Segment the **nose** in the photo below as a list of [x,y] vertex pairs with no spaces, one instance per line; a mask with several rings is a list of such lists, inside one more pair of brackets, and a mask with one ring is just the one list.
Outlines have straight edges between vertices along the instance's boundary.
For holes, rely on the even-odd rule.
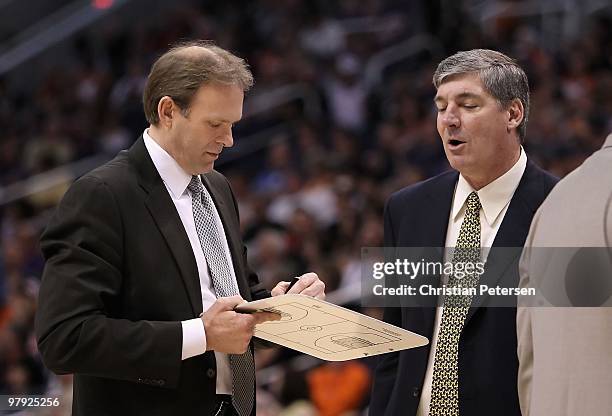
[[448,105],[445,111],[440,115],[442,124],[448,128],[455,128],[460,126],[460,119],[456,112],[456,108],[454,106]]
[[222,137],[221,141],[224,147],[232,147],[234,143],[232,131],[232,127],[229,127],[227,131]]

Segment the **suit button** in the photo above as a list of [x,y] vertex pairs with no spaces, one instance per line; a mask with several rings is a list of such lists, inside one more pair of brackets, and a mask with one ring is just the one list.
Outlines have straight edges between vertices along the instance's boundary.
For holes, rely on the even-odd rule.
[[412,390],[412,396],[415,397],[415,398],[420,396],[420,389],[418,387],[414,387]]
[[210,368],[206,371],[207,378],[208,377],[212,379],[216,376],[216,371],[214,369]]

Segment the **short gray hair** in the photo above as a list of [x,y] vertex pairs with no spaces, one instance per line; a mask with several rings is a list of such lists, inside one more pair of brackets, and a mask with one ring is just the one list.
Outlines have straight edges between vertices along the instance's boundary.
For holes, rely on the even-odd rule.
[[155,125],[160,121],[157,109],[159,101],[165,96],[171,97],[186,117],[193,97],[199,88],[206,83],[217,82],[225,84],[234,84],[246,91],[253,85],[253,77],[246,62],[242,59],[208,41],[191,41],[178,44],[158,58],[152,67],[143,92],[143,105],[146,118],[150,124]]
[[529,86],[527,77],[524,71],[514,60],[499,52],[486,49],[475,49],[467,51],[460,51],[440,62],[433,76],[433,83],[437,90],[448,77],[462,74],[475,73],[481,81],[486,91],[494,97],[503,108],[507,108],[514,99],[519,99],[524,107],[524,117],[517,129],[519,137],[523,142],[526,135],[526,128],[529,112]]

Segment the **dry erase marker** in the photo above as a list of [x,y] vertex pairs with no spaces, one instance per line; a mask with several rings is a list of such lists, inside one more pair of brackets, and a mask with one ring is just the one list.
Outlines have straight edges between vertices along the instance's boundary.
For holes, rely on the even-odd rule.
[[285,293],[289,292],[290,289],[299,281],[299,277],[293,277]]

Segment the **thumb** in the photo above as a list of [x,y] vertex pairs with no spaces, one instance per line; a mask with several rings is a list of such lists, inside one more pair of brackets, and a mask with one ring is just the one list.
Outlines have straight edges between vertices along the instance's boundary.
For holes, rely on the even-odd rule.
[[211,308],[216,307],[218,311],[232,311],[237,305],[247,302],[239,295],[234,295],[236,296],[218,298],[215,302]]

